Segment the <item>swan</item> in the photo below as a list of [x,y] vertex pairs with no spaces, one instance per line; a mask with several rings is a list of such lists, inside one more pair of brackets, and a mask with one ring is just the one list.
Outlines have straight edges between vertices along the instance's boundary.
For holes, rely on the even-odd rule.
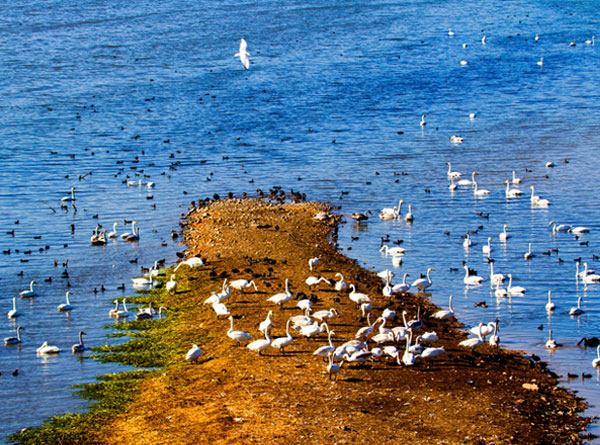
[[312,315],[314,319],[318,320],[322,322],[334,317],[339,315],[336,309],[335,308],[331,308],[328,310],[323,310],[316,312]]
[[509,237],[509,235],[507,233],[507,224],[504,224],[503,227],[503,233],[502,231],[499,235],[499,239],[503,242],[507,242],[506,241]]
[[335,335],[335,331],[331,330],[328,334],[328,345],[322,346],[316,349],[313,353],[314,356],[319,356],[326,357],[333,353],[335,349],[335,348],[332,342],[331,337]]
[[158,261],[155,261],[153,266],[149,272],[153,277],[165,276],[166,274],[164,270],[160,270]]
[[531,249],[532,243],[529,243],[529,250],[524,255],[524,259],[527,260],[531,260],[534,256]]
[[135,315],[135,319],[137,320],[141,320],[152,319],[155,314],[156,316],[156,313],[152,308],[150,303],[148,308],[145,308],[138,311]]
[[[299,330],[302,326],[307,326],[313,323],[313,319],[312,321],[310,314],[311,312],[311,308],[307,308],[304,314],[291,317],[290,318],[292,321],[292,328]],[[267,323],[267,320],[263,321]]]
[[496,281],[495,286],[495,291],[494,293],[497,298],[501,298],[509,296],[508,295],[507,289],[503,287],[500,287],[500,283]]
[[177,283],[175,280],[175,276],[176,275],[172,274],[169,281],[167,281],[166,286],[166,288],[167,292],[171,292],[176,293],[177,291]]
[[386,307],[382,313],[381,318],[391,321],[393,321],[396,317],[396,313],[395,311],[388,308],[387,309]]
[[242,64],[245,68],[245,69],[249,69],[250,62],[248,57],[251,55],[246,51],[247,47],[247,43],[243,37],[240,41],[239,51],[233,56],[235,57],[239,57]]
[[351,291],[348,295],[351,301],[352,301],[358,305],[360,305],[364,303],[371,303],[371,300],[367,294],[356,292],[356,290],[354,284],[350,284],[350,287]]
[[595,35],[593,35],[591,40],[589,40],[589,39],[585,41],[585,45],[586,44],[594,46],[595,44]]
[[381,252],[385,255],[397,256],[401,256],[405,254],[405,250],[404,248],[396,247],[389,248],[387,245],[383,245],[379,250]]
[[280,337],[275,339],[271,342],[271,346],[277,349],[281,352],[284,352],[285,347],[289,346],[293,340],[293,337],[291,336],[289,328],[290,328],[291,319],[288,319],[287,323],[286,324],[286,336],[284,337]]
[[482,337],[481,330],[484,325],[485,324],[481,322],[478,327],[477,336],[477,338],[472,338],[461,341],[458,345],[461,346],[465,347],[472,348],[472,349],[481,345],[485,342],[484,341]]
[[506,184],[506,188],[505,193],[506,198],[516,198],[522,195],[522,191],[516,188],[510,189],[510,184],[508,180],[507,179],[504,183]]
[[377,322],[377,321],[381,320],[382,322],[379,328],[378,329],[379,333],[382,334],[386,333],[386,334],[391,332],[391,329],[385,327],[386,324],[388,320],[382,317],[378,317],[376,321],[374,322],[373,327],[374,327]]
[[407,324],[405,317],[406,311],[403,311],[403,318],[405,326],[412,330],[416,330],[422,327],[422,321],[420,318],[420,306],[419,304],[417,311],[417,318],[415,319],[409,320]]
[[283,308],[283,304],[292,299],[292,294],[289,290],[289,279],[286,278],[285,283],[285,292],[276,294],[268,299],[266,300],[277,304],[278,304],[281,310]]
[[313,257],[308,260],[309,270],[312,271],[315,266],[319,263],[319,258],[317,257]]
[[548,207],[550,203],[547,199],[542,199],[537,195],[534,194],[534,185],[530,186],[530,187],[532,191],[531,197],[530,199],[533,206],[538,207],[544,207],[542,208]]
[[448,319],[454,316],[454,311],[452,305],[453,296],[451,295],[450,294],[449,301],[449,309],[447,310],[441,310],[434,313],[431,317],[434,318],[442,320]]
[[444,348],[442,347],[436,348],[432,347],[428,347],[423,350],[420,355],[420,358],[424,359],[428,358],[432,358],[440,355],[446,352]]
[[390,269],[385,269],[385,270],[378,272],[377,275],[379,277],[385,281],[391,281],[395,275]]
[[499,346],[500,340],[499,336],[497,335],[498,331],[498,322],[497,320],[494,324],[494,327],[493,334],[488,341],[488,342],[490,345],[491,346]]
[[512,274],[506,274],[509,278],[509,283],[507,289],[507,293],[511,296],[519,295],[523,295],[524,294],[526,290],[524,287],[520,286],[512,286]]
[[202,354],[202,350],[195,344],[193,344],[191,348],[187,351],[185,358],[185,360],[197,362],[201,356]]
[[131,224],[131,232],[126,232],[120,235],[120,238],[124,240],[125,240],[130,236],[134,234],[135,234],[135,226],[137,223],[136,221],[132,221]]
[[128,318],[130,314],[130,313],[127,308],[126,303],[126,298],[123,298],[122,302],[123,306],[123,310],[117,310],[117,311],[114,316],[118,319],[124,318]]
[[91,245],[105,245],[107,241],[106,240],[106,230],[105,230],[98,233],[95,231],[95,233],[91,236],[90,241]]
[[471,180],[467,179],[462,179],[457,182],[457,185],[461,186],[465,186],[472,185],[475,181],[475,172],[473,172],[471,178],[472,178]]
[[67,291],[65,296],[66,300],[66,303],[63,303],[61,304],[57,307],[58,311],[64,312],[69,311],[73,309],[73,307],[70,302],[69,297],[71,293],[68,291]]
[[38,295],[38,294],[34,289],[34,284],[36,284],[38,283],[34,280],[30,282],[30,286],[29,290],[27,290],[21,291],[19,295],[22,297],[20,298],[34,297]]
[[597,348],[597,358],[592,361],[592,364],[594,368],[596,368],[600,367],[600,344]]
[[397,216],[396,212],[392,213],[385,213],[381,212],[378,216],[380,219],[385,220],[390,220],[394,219],[394,220],[398,218],[398,214]]
[[426,278],[420,278],[416,280],[412,283],[412,287],[416,287],[421,291],[423,291],[428,288],[432,285],[432,282],[430,278],[430,272],[435,270],[432,268],[428,268],[426,274]]
[[22,343],[21,342],[20,331],[26,328],[19,326],[18,326],[16,330],[16,337],[5,337],[4,340],[5,345],[16,344]]
[[464,140],[465,139],[461,136],[456,135],[452,135],[450,138],[451,143],[458,144],[462,143]]
[[[410,335],[406,337],[406,347],[402,357],[402,363],[407,366],[413,366],[416,360],[416,355],[411,352],[410,351],[410,345],[411,339]],[[397,355],[397,363],[400,364],[399,356],[399,352]]]
[[448,35],[450,36],[454,36],[454,33],[451,28],[449,28]]
[[271,318],[272,314],[273,316],[273,312],[274,311],[270,310],[269,311],[266,318],[259,325],[259,331],[263,333],[264,334],[267,330],[273,326]]
[[229,316],[230,324],[230,328],[227,333],[227,336],[233,340],[236,341],[238,346],[239,346],[242,341],[252,340],[253,338],[251,335],[245,332],[237,330],[234,330],[234,321],[233,316]]
[[344,363],[344,360],[341,361],[339,365],[335,364],[333,360],[333,354],[329,354],[328,357],[328,363],[327,370],[330,381],[332,379],[332,375],[335,375],[337,380],[337,375],[340,371],[340,370]]
[[[425,349],[423,345],[420,344],[421,336],[417,336],[416,340],[414,345],[413,345],[409,348],[409,352],[413,353],[414,354],[419,354]],[[412,330],[410,334],[412,340]]]
[[75,193],[75,187],[71,187],[70,194],[70,196],[68,195],[61,198],[61,201],[64,202],[74,202],[75,200],[75,196],[74,191]]
[[82,352],[86,350],[83,340],[83,335],[87,335],[84,331],[80,331],[79,334],[79,343],[77,344],[72,345],[72,351],[73,353]]
[[426,125],[426,121],[425,119],[426,115],[424,113],[421,118],[420,125],[420,126],[424,127]]
[[480,331],[483,339],[485,341],[487,336],[491,335],[495,330],[496,323],[494,322],[490,322],[486,325],[482,325],[481,328],[478,326],[472,328],[468,331],[472,334],[477,336]]
[[559,347],[560,345],[556,343],[556,342],[552,337],[552,330],[549,330],[549,338],[545,344],[545,348],[552,349]]
[[40,347],[35,350],[39,354],[55,354],[60,352],[60,349],[56,346],[52,345],[48,345],[48,341],[45,341]]
[[404,201],[402,198],[399,202],[397,207],[390,207],[392,208],[387,207],[382,209],[379,215],[380,219],[396,219],[401,213],[401,208]]
[[362,327],[356,332],[355,337],[357,339],[363,338],[367,338],[373,331],[375,325],[379,319],[378,317],[373,324],[371,324],[370,319],[370,317],[371,313],[367,313],[367,322],[368,326],[364,327]]
[[406,279],[409,274],[405,273],[403,277],[403,282],[399,284],[392,286],[392,292],[395,294],[401,294],[405,293],[409,291],[411,286],[410,285],[406,283]]
[[174,271],[177,271],[179,267],[183,266],[181,265],[186,265],[190,267],[191,268],[193,268],[206,265],[205,264],[205,262],[200,258],[196,257],[192,257],[180,262],[175,268]]
[[343,358],[350,363],[353,363],[365,361],[369,359],[373,356],[371,352],[369,351],[360,350],[355,352],[350,355],[346,354],[344,354]]
[[439,336],[435,333],[437,332],[430,331],[432,332],[426,332],[421,335],[421,340],[424,342],[433,342],[439,340]]
[[395,340],[395,337],[392,331],[388,331],[390,332],[385,332],[374,335],[371,339],[371,340],[379,345],[380,345],[387,342],[391,342]]
[[306,298],[299,300],[296,305],[298,308],[304,311],[308,310],[306,309],[311,309],[312,303],[310,299]]
[[109,311],[109,315],[110,317],[114,317],[117,315],[118,311],[119,303],[117,299],[116,299],[112,302],[115,304],[115,308],[114,308]]
[[118,237],[118,233],[117,232],[116,227],[118,224],[118,222],[114,222],[113,225],[113,230],[107,234],[107,236],[109,239],[113,239]]
[[397,353],[398,355],[398,349],[396,348],[397,347],[392,345],[388,345],[383,347],[382,352],[392,358],[396,358]]
[[463,243],[463,247],[466,249],[468,249],[472,246],[472,242],[470,238],[470,234],[468,231],[466,234],[466,237]]
[[600,282],[600,275],[595,274],[594,271],[588,269],[588,264],[584,263],[585,268],[581,275],[582,281],[586,284]]
[[364,317],[371,312],[373,308],[371,304],[369,303],[362,303],[360,306],[361,314],[362,312],[362,317]]
[[559,225],[554,221],[550,221],[549,226],[552,227],[552,232],[555,233],[562,232],[566,232],[570,231],[571,226],[569,225],[563,224]]
[[355,212],[350,215],[351,218],[355,220],[360,221],[368,220],[368,215],[373,213],[369,210],[366,211],[362,213],[360,212]]
[[335,277],[341,277],[338,279],[340,280],[335,283],[335,290],[339,292],[340,292],[346,289],[347,285],[344,280],[344,278],[342,274],[338,272],[339,273],[336,273]]
[[306,284],[310,287],[318,285],[320,282],[324,282],[330,285],[332,284],[326,278],[322,277],[309,276],[305,281]]
[[449,162],[447,162],[448,167],[447,176],[452,179],[452,178],[454,179],[458,178],[462,176],[462,173],[461,173],[457,171],[452,171],[451,168],[451,163]]
[[389,280],[387,280],[382,290],[382,295],[385,297],[391,297],[393,294],[392,287]]
[[409,208],[408,212],[404,218],[406,222],[410,223],[414,221],[414,218],[412,212],[412,208],[411,204],[409,204]]
[[163,306],[160,306],[159,309],[158,315],[159,319],[162,319],[163,317],[163,309],[166,310],[167,310],[167,308]]
[[543,66],[544,57],[541,57],[539,61],[538,60],[537,65],[541,67],[542,66]]
[[[478,188],[478,184],[474,179],[473,183],[474,187],[474,195],[476,196],[480,196],[489,195],[490,193],[490,191],[486,189],[480,189]],[[480,173],[474,172],[474,174],[478,174]]]
[[12,299],[12,303],[13,309],[9,311],[8,312],[7,314],[8,318],[15,318],[21,315],[20,314],[17,310],[16,307],[16,297]]
[[[489,255],[491,252],[491,242],[492,238],[490,237],[488,237],[487,244],[482,247],[482,252]],[[492,264],[494,263],[489,263]]]
[[577,226],[579,227],[572,228],[568,231],[575,234],[580,234],[589,233],[591,229],[586,227],[581,226]]
[[521,179],[517,177],[515,171],[512,171],[512,181],[511,181],[513,185],[516,185],[521,183]]
[[244,279],[238,279],[229,283],[229,286],[235,289],[242,291],[251,287],[252,286],[254,287],[255,291],[258,291],[257,287],[254,281],[253,280],[249,281]]
[[581,309],[581,304],[582,298],[581,296],[578,298],[577,307],[572,307],[569,311],[569,315],[573,316],[577,316],[582,314],[583,312],[584,314],[584,310]]
[[391,329],[392,332],[394,336],[395,341],[399,341],[405,338],[409,330],[408,324],[406,319],[407,311],[403,311],[402,313],[402,317],[404,325],[405,326],[398,326]]
[[212,303],[212,307],[215,312],[217,316],[218,319],[222,316],[226,316],[226,317],[230,315],[230,313],[228,309],[225,304],[218,302]]
[[450,177],[450,182],[451,180],[450,186],[449,184],[448,189],[452,191],[456,190],[457,186],[454,182],[454,178],[452,177]]
[[536,43],[537,42],[539,41],[539,36],[537,33],[534,39]]
[[154,285],[153,276],[154,276],[153,272],[154,268],[152,268],[147,276],[142,277],[132,278],[132,283],[133,287],[143,287],[148,286],[153,287]]
[[131,234],[124,238],[126,242],[130,242],[139,241],[140,237],[139,233],[140,233],[139,227],[136,226],[133,234]]
[[554,310],[555,309],[555,305],[551,300],[551,292],[549,289],[548,294],[548,301],[546,305],[545,306],[546,311],[550,312]]
[[306,337],[312,337],[320,334],[326,331],[329,331],[327,323],[323,321],[319,326],[319,323],[315,321],[313,324],[301,327],[299,332]]

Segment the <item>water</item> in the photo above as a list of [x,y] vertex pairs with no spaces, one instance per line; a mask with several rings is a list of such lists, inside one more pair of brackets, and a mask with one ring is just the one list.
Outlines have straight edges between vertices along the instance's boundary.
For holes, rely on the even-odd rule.
[[[309,199],[335,203],[343,214],[392,206],[401,198],[413,205],[414,224],[373,219],[359,227],[350,220],[340,229],[340,247],[375,271],[392,266],[378,251],[381,236],[402,240],[407,253],[395,279],[408,272],[412,281],[433,266],[432,300],[444,308],[451,293],[458,318],[469,326],[499,318],[503,345],[541,356],[559,374],[590,372],[593,378],[561,381],[596,405],[600,397],[600,377],[590,365],[596,353],[573,345],[583,336],[599,335],[598,285],[576,285],[574,258],[581,257],[597,270],[600,238],[597,147],[600,142],[598,102],[599,60],[597,47],[584,44],[597,30],[600,5],[593,2],[464,1],[436,2],[320,2],[310,6],[297,2],[275,8],[265,2],[104,2],[19,2],[5,6],[0,22],[0,156],[0,248],[12,253],[0,256],[0,306],[8,312],[12,299],[35,278],[40,297],[17,300],[24,341],[20,347],[0,347],[1,436],[40,422],[48,416],[86,409],[69,385],[92,381],[97,374],[128,369],[118,365],[102,365],[65,352],[56,357],[38,358],[34,350],[46,340],[68,351],[82,329],[89,347],[117,341],[105,338],[111,299],[132,293],[129,279],[161,257],[172,263],[183,247],[169,237],[192,201],[216,194],[251,192],[276,185],[305,192]],[[512,273],[517,284],[528,288],[525,296],[497,301],[489,287],[489,267],[480,250],[490,235],[496,272]],[[139,221],[140,243],[109,242],[105,247],[90,247],[89,237],[98,222],[107,228],[125,219]],[[475,199],[468,187],[449,193],[445,162],[466,176],[478,170],[480,186],[491,190],[489,197]],[[548,221],[589,226],[593,231],[577,240],[570,234],[551,235]],[[505,201],[503,184],[514,169],[522,179],[523,198]],[[466,289],[462,280],[462,260],[486,279],[483,286]],[[234,56],[242,36],[247,40],[251,66],[246,72]],[[552,203],[549,209],[532,209],[528,200],[529,186]],[[77,211],[60,209],[60,198],[66,194],[75,185]],[[550,354],[544,347],[549,327],[563,347]],[[75,309],[69,315],[56,312],[69,289]],[[156,188],[128,187],[122,181],[142,179],[154,181]],[[558,308],[550,317],[543,308],[550,288]],[[581,295],[585,313],[573,319],[567,313]],[[1,336],[14,335],[15,322],[5,318],[0,324]],[[460,237],[470,230],[476,244],[466,253]],[[504,245],[497,239],[504,223],[512,238]],[[522,258],[530,241],[536,257],[528,262]],[[465,143],[452,145],[449,136],[462,134]],[[418,125],[422,113],[428,115],[425,129]],[[69,279],[60,278],[67,258]],[[557,247],[560,253],[547,256],[540,253]],[[544,168],[547,160],[557,163],[554,169]],[[473,307],[484,300],[488,309]],[[543,68],[535,63],[544,56]]]

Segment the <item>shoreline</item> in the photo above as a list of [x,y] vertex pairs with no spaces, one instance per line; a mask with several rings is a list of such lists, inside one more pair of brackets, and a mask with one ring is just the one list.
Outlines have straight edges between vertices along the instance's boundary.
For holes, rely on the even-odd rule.
[[[252,199],[227,199],[193,207],[183,222],[188,256],[201,256],[208,265],[192,269],[183,266],[177,272],[177,291],[172,294],[160,289],[139,297],[139,304],[150,298],[169,308],[168,322],[156,332],[155,320],[148,323],[149,335],[156,344],[163,368],[144,377],[124,414],[112,413],[92,440],[96,442],[127,443],[215,441],[221,443],[259,441],[365,443],[376,433],[381,442],[446,443],[498,442],[502,443],[529,442],[580,443],[589,436],[582,435],[591,419],[580,415],[587,403],[559,385],[555,375],[543,363],[526,359],[522,353],[482,345],[473,351],[456,345],[466,337],[457,319],[442,321],[429,318],[438,308],[428,301],[425,294],[382,297],[383,282],[375,273],[364,269],[335,249],[335,235],[339,219],[327,204],[310,202],[278,204]],[[304,338],[293,332],[294,340],[283,355],[271,347],[261,357],[227,338],[228,319],[217,319],[210,305],[202,304],[212,291],[219,292],[224,279],[255,279],[259,291],[235,291],[225,302],[235,319],[235,327],[261,339],[257,327],[269,310],[273,310],[272,338],[284,335],[287,317],[301,314],[294,298],[280,310],[266,298],[283,290],[284,279],[289,278],[292,294],[312,297],[314,311],[336,307],[341,317],[332,319],[329,326],[337,333],[332,339],[336,346],[349,339],[366,323],[345,292],[339,293],[327,285],[311,289],[303,282],[308,275],[323,276],[330,280],[340,271],[349,283],[355,283],[358,291],[370,294],[376,315],[387,306],[414,318],[420,305],[424,330],[437,332],[446,353],[430,360],[418,360],[414,366],[400,366],[394,361],[381,358],[359,364],[344,364],[335,382],[328,380],[324,362],[311,352],[328,341],[324,333],[317,340]],[[192,364],[182,359],[193,342],[204,351],[199,363]],[[315,271],[309,272],[308,258],[320,258]],[[329,216],[321,221],[314,218],[317,214]]]

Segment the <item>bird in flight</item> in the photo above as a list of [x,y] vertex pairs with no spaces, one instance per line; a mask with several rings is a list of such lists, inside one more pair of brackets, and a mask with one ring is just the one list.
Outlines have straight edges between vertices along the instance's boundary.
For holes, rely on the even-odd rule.
[[234,57],[240,57],[240,60],[243,65],[246,69],[250,69],[249,68],[250,63],[248,57],[249,56],[251,55],[246,51],[247,46],[247,42],[242,38],[240,42],[239,52],[234,55]]

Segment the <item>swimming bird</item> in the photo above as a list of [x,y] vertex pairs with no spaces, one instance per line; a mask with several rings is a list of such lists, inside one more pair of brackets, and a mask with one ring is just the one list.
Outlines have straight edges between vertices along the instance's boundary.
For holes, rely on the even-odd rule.
[[506,184],[506,188],[505,193],[506,198],[516,198],[522,195],[522,191],[516,188],[510,189],[510,184],[508,180],[507,179],[504,183]]
[[457,185],[461,186],[465,186],[472,185],[475,180],[474,175],[475,177],[475,172],[472,172],[471,180],[467,179],[460,179],[457,183]]
[[454,36],[454,33],[450,27],[448,31],[448,36]]
[[517,177],[515,172],[513,169],[512,174],[512,181],[511,181],[513,185],[516,185],[521,183],[521,179]]
[[289,279],[286,278],[285,283],[285,292],[276,294],[266,300],[277,304],[278,304],[281,310],[283,308],[283,304],[292,299],[292,294],[289,290]]
[[267,328],[264,333],[265,335],[265,339],[262,339],[256,340],[248,344],[246,347],[252,351],[258,352],[259,355],[261,355],[261,352],[267,349],[271,344],[271,339],[269,336],[269,329]]
[[117,232],[116,227],[118,224],[118,222],[114,222],[113,225],[113,230],[107,234],[107,236],[109,239],[113,239],[118,237],[118,233]]
[[366,211],[362,213],[360,212],[355,212],[350,215],[351,218],[355,220],[360,221],[368,220],[368,215],[373,213],[369,210]]
[[600,275],[596,274],[595,274],[593,270],[589,270],[587,262],[585,263],[584,264],[584,270],[582,273],[581,278],[584,283],[587,284],[600,282]]
[[402,198],[399,202],[397,207],[387,207],[382,209],[379,215],[380,219],[396,219],[401,213],[401,208],[404,201]]
[[535,195],[534,191],[534,187],[533,185],[529,187],[532,191],[532,193],[530,199],[531,202],[534,207],[539,207],[543,208],[548,207],[550,203],[547,199],[541,199],[539,195]]
[[271,346],[279,350],[280,352],[284,352],[285,347],[289,346],[293,340],[293,338],[290,333],[290,327],[291,319],[288,319],[286,323],[286,336],[284,337],[280,337],[275,339],[271,342]]
[[70,194],[70,196],[68,195],[61,198],[61,202],[74,202],[75,200],[75,187],[71,187]]
[[132,242],[139,241],[140,237],[140,230],[138,226],[136,226],[135,229],[134,233],[130,234],[123,239],[127,242]]
[[463,269],[465,269],[465,276],[463,280],[465,284],[470,285],[481,285],[483,280],[483,278],[479,276],[475,275],[469,275],[470,271],[467,265],[463,265]]
[[577,226],[579,227],[570,228],[569,231],[570,232],[578,235],[579,234],[589,233],[591,230],[590,228],[581,226]]
[[117,310],[117,311],[114,316],[118,319],[127,318],[128,318],[131,313],[128,310],[126,304],[126,298],[123,298],[122,302],[123,306],[123,310]]
[[124,240],[125,240],[130,236],[135,234],[135,227],[137,223],[136,221],[132,221],[131,224],[131,232],[126,232],[120,235],[120,238]]
[[462,143],[464,140],[465,139],[461,136],[457,135],[452,135],[450,138],[451,143],[458,144]]
[[22,343],[21,342],[20,331],[26,328],[19,326],[18,326],[16,330],[16,337],[5,337],[4,340],[5,345],[16,344]]
[[543,66],[544,57],[541,57],[539,61],[538,60],[537,65],[541,67],[542,66]]
[[8,318],[15,318],[21,315],[20,314],[17,310],[16,307],[16,298],[15,296],[12,300],[12,303],[13,309],[9,311],[8,312],[7,314]]
[[449,184],[448,189],[452,191],[456,190],[457,186],[454,182],[454,178],[452,177],[450,177],[450,182],[451,180],[450,186]]
[[558,225],[555,221],[550,221],[549,225],[552,229],[553,234],[554,233],[563,232],[569,232],[571,228],[571,226],[566,224],[562,224]]
[[397,294],[401,294],[405,293],[409,291],[411,286],[410,285],[406,283],[406,279],[409,274],[405,273],[403,277],[403,279],[402,283],[397,284],[393,286],[392,287],[392,293]]
[[[482,252],[489,255],[491,252],[491,237],[488,237],[487,244],[482,247]],[[492,264],[491,262],[490,264]]]
[[73,309],[73,307],[70,302],[69,297],[71,293],[72,292],[67,291],[65,296],[66,300],[66,303],[63,303],[61,304],[57,307],[58,311],[65,312],[69,311]]
[[468,231],[466,234],[466,237],[463,243],[463,247],[466,249],[468,249],[471,247],[472,243],[471,239],[470,238],[470,234]]
[[87,335],[84,331],[80,331],[79,334],[79,343],[77,344],[72,345],[72,351],[73,353],[82,352],[86,350],[83,340],[83,335]]
[[135,287],[143,287],[148,286],[153,287],[154,283],[153,278],[154,274],[152,273],[154,269],[152,268],[149,273],[148,276],[132,278],[132,285]]
[[551,292],[549,289],[548,294],[548,301],[546,305],[545,306],[546,311],[550,312],[554,310],[555,309],[555,305],[551,300]]
[[[486,189],[480,189],[478,188],[478,184],[474,179],[473,183],[474,187],[474,195],[477,196],[482,196],[489,195],[490,193],[490,191]],[[476,172],[474,172],[474,174],[479,174]]]
[[116,299],[112,302],[115,304],[115,308],[114,308],[109,311],[109,315],[110,317],[114,317],[117,315],[119,306],[119,303],[117,299]]
[[185,358],[185,360],[195,362],[197,362],[201,356],[203,352],[202,351],[196,344],[193,344],[191,348],[187,351]]
[[426,274],[426,278],[420,278],[416,280],[412,283],[412,287],[416,287],[421,291],[423,291],[428,288],[432,285],[432,282],[430,278],[430,272],[435,270],[432,268],[428,268]]
[[34,280],[30,282],[30,289],[28,290],[21,291],[20,294],[21,298],[34,297],[38,295],[38,294],[34,289],[34,284],[36,284],[38,283]]
[[556,348],[562,346],[558,344],[557,344],[555,340],[552,337],[552,330],[549,330],[549,338],[545,344],[545,348],[552,349]]
[[247,47],[247,43],[243,37],[240,41],[239,51],[233,56],[235,57],[239,57],[242,64],[245,68],[245,69],[249,69],[250,62],[248,57],[251,55],[246,51]]
[[234,329],[234,321],[233,316],[229,316],[230,324],[230,328],[227,333],[227,336],[233,340],[237,342],[237,345],[240,345],[241,342],[244,341],[252,340],[253,338],[251,335],[243,331],[235,330]]
[[344,280],[344,278],[342,274],[338,272],[339,273],[336,273],[335,277],[341,277],[338,279],[340,280],[335,283],[335,290],[339,292],[340,292],[346,289],[347,285]]
[[597,358],[595,358],[592,362],[593,367],[596,368],[600,367],[600,344],[597,348]]
[[448,319],[454,316],[454,311],[452,305],[453,296],[451,295],[450,294],[449,301],[449,309],[447,310],[441,310],[434,313],[431,317],[434,318],[442,320]]
[[350,284],[350,287],[351,291],[348,296],[351,300],[359,306],[364,303],[371,303],[371,300],[367,294],[356,292],[356,290],[354,284]]
[[472,348],[472,349],[481,345],[484,343],[482,336],[481,330],[484,325],[485,324],[481,322],[478,327],[477,336],[477,338],[472,338],[461,341],[458,345],[461,346],[465,347]]
[[534,40],[536,42],[540,41],[539,40],[539,36],[540,35],[536,34]]
[[500,233],[499,236],[500,241],[505,242],[509,237],[509,235],[507,233],[507,224],[504,224],[503,227],[503,232]]
[[255,291],[258,291],[257,287],[254,281],[252,280],[241,279],[237,279],[229,283],[229,286],[235,289],[242,291],[251,287],[252,286],[254,287]]
[[397,256],[401,256],[405,254],[405,249],[403,248],[397,247],[393,247],[391,248],[384,244],[379,250],[381,252],[385,255]]
[[586,44],[594,46],[595,44],[595,35],[593,35],[591,40],[589,40],[589,39],[585,41],[585,45]]
[[524,255],[524,259],[527,260],[531,260],[534,256],[531,249],[532,243],[529,243],[529,250]]
[[526,290],[524,287],[520,286],[512,286],[512,274],[506,274],[509,278],[509,283],[507,289],[507,293],[511,296],[522,295],[524,294]]
[[40,347],[36,349],[37,354],[55,354],[60,352],[60,350],[57,346],[51,345],[50,346],[46,340]]
[[408,205],[409,209],[408,212],[405,216],[405,218],[404,218],[407,223],[411,223],[414,221],[414,217],[412,212],[412,208],[411,204]]
[[177,283],[175,280],[175,276],[176,275],[172,274],[169,281],[168,280],[165,287],[167,291],[167,292],[171,292],[176,293],[177,291]]
[[581,296],[578,298],[577,307],[572,307],[569,311],[569,315],[573,316],[577,316],[582,314],[583,312],[584,314],[584,310],[581,309],[581,304],[582,298]]

